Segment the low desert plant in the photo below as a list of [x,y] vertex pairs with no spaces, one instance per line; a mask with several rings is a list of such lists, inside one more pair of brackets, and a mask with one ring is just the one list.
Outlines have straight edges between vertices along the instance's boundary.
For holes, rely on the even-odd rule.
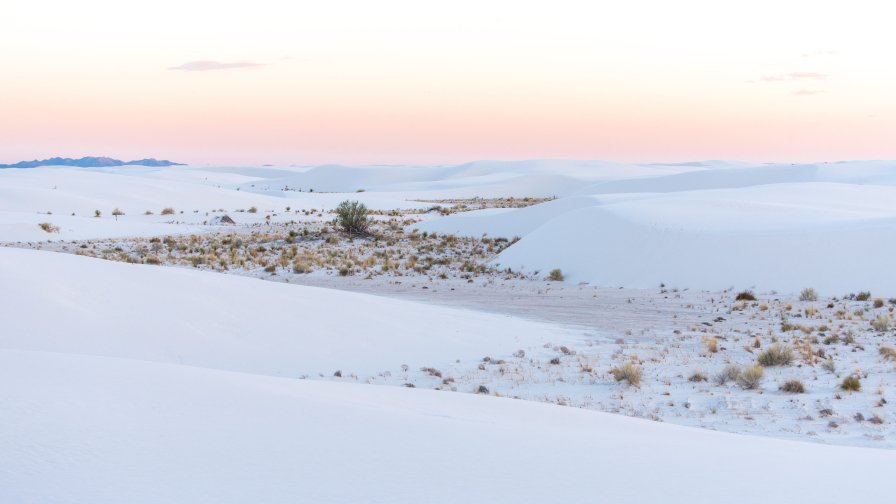
[[100,210],[95,210],[94,215],[97,218],[101,217],[102,213]]
[[741,372],[741,368],[736,364],[729,364],[720,372],[715,375],[714,378],[715,383],[722,385],[732,381],[737,381],[738,378]]
[[879,332],[883,332],[888,330],[892,326],[893,322],[891,318],[888,314],[881,314],[876,317],[871,323],[872,328]]
[[175,211],[172,207],[165,207],[167,208],[163,208],[161,212],[161,215],[172,215],[176,212]]
[[48,222],[44,222],[38,224],[40,228],[44,231],[48,233],[58,233],[60,230],[60,228]]
[[253,206],[246,211],[249,213],[253,213],[253,214],[258,212],[258,211],[257,207]]
[[804,393],[805,389],[804,385],[800,380],[796,379],[787,380],[787,381],[780,385],[779,389],[784,392],[791,393]]
[[758,359],[759,364],[766,367],[779,366],[783,366],[791,364],[794,358],[792,347],[780,343],[776,343],[772,345],[765,351],[761,353]]
[[878,298],[874,300],[873,304],[874,308],[882,308],[884,305],[884,301],[882,298]]
[[736,295],[735,299],[739,301],[755,301],[756,299],[754,293],[750,290],[745,290],[740,292]]
[[557,268],[550,271],[550,272],[547,279],[551,281],[563,281],[565,277],[564,276],[561,269]]
[[688,379],[688,381],[693,382],[699,382],[706,381],[708,380],[706,376],[701,372],[700,371],[696,371],[690,375]]
[[119,208],[115,208],[112,212],[112,215],[116,217],[121,216],[126,214],[121,210]]
[[366,232],[371,222],[368,216],[369,212],[367,208],[364,204],[357,201],[351,201],[345,200],[339,204],[335,210],[337,217],[337,224],[346,232],[350,234],[362,234]]
[[879,349],[879,353],[884,359],[888,360],[892,360],[896,361],[896,348],[886,345],[882,345]]
[[710,337],[705,340],[705,344],[707,349],[710,353],[717,353],[719,350],[718,343],[718,339],[715,337]]
[[813,288],[809,287],[802,290],[800,294],[800,301],[817,301],[817,293]]
[[758,365],[743,369],[738,375],[737,380],[738,385],[745,389],[754,389],[758,387],[764,374],[763,367]]
[[610,372],[616,381],[626,381],[631,385],[637,387],[640,385],[642,374],[642,369],[638,366],[630,362],[629,362],[610,370]]
[[856,294],[855,299],[858,301],[866,301],[870,299],[872,294],[868,291],[864,291]]
[[841,382],[840,388],[847,391],[861,391],[861,383],[859,378],[855,376],[848,376]]

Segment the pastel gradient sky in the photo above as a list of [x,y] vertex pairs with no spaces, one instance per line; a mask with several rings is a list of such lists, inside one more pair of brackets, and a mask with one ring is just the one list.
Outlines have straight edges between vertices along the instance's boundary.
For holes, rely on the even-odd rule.
[[679,161],[722,158],[761,161],[810,161],[896,157],[896,84],[894,8],[884,1],[587,1],[314,1],[193,2],[185,1],[19,1],[0,9],[0,163],[53,156],[105,155],[130,159],[150,156],[208,164],[451,163],[480,159],[572,158],[629,161]]

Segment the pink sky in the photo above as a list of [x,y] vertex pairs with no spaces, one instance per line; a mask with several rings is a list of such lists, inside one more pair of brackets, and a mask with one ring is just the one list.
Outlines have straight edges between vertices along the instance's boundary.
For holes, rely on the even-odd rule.
[[809,161],[896,157],[896,70],[889,62],[887,3],[867,1],[836,8],[803,1],[725,3],[699,1],[569,2],[456,2],[451,5],[422,2],[255,2],[251,6],[161,1],[141,11],[117,2],[96,1],[21,3],[4,14],[0,34],[0,61],[5,66],[0,85],[0,163],[54,156],[106,155],[121,158],[158,157],[199,164],[454,163],[477,159],[569,158],[629,161],[676,161],[719,158],[764,161]]

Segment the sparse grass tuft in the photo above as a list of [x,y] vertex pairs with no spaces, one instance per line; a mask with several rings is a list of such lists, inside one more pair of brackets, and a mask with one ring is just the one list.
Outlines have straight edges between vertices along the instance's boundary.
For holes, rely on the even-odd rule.
[[564,276],[561,269],[558,268],[556,269],[551,270],[547,278],[550,281],[563,281],[565,277]]
[[756,299],[754,293],[750,290],[745,290],[740,292],[736,295],[735,299],[739,301],[755,301]]
[[759,364],[766,367],[779,366],[783,366],[791,364],[794,358],[792,347],[780,343],[775,343],[768,348],[768,349],[759,355],[758,362]]
[[44,223],[39,223],[38,226],[44,231],[48,233],[58,233],[60,232],[60,228],[48,222],[42,222]]
[[723,385],[727,383],[732,381],[736,381],[741,373],[741,368],[736,364],[729,364],[720,372],[714,376],[714,381],[719,385]]
[[881,314],[876,317],[871,323],[872,328],[879,332],[883,332],[888,330],[892,326],[893,322],[891,317],[887,314]]
[[779,390],[788,393],[796,393],[800,394],[805,392],[804,384],[800,380],[796,379],[787,380],[787,381],[780,385]]
[[743,389],[756,389],[759,385],[764,374],[763,366],[756,365],[742,370],[737,377],[737,382]]
[[841,384],[840,388],[847,391],[861,391],[861,383],[859,378],[855,376],[849,376],[844,379]]
[[638,366],[630,362],[629,362],[610,370],[610,372],[616,381],[626,381],[631,385],[637,387],[640,385],[642,377],[642,369]]
[[886,345],[881,345],[879,349],[879,354],[886,360],[891,360],[896,361],[896,348]]

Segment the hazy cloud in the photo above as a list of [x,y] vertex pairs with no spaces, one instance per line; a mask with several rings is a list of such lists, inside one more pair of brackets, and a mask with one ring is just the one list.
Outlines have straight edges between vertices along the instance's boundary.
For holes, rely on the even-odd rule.
[[821,57],[826,56],[833,56],[838,54],[838,51],[834,50],[816,50],[814,51],[810,51],[804,52],[800,55],[805,58]]
[[169,67],[169,70],[198,71],[235,69],[240,68],[252,68],[262,66],[264,65],[251,62],[229,62],[231,63],[215,61],[192,61],[181,64],[180,66]]
[[817,90],[803,89],[799,89],[801,90],[794,91],[793,94],[799,96],[809,96],[818,94],[822,92],[822,91]]
[[817,73],[813,72],[791,72],[791,73],[763,76],[760,80],[767,82],[775,82],[801,80],[825,80],[828,78],[828,74]]

